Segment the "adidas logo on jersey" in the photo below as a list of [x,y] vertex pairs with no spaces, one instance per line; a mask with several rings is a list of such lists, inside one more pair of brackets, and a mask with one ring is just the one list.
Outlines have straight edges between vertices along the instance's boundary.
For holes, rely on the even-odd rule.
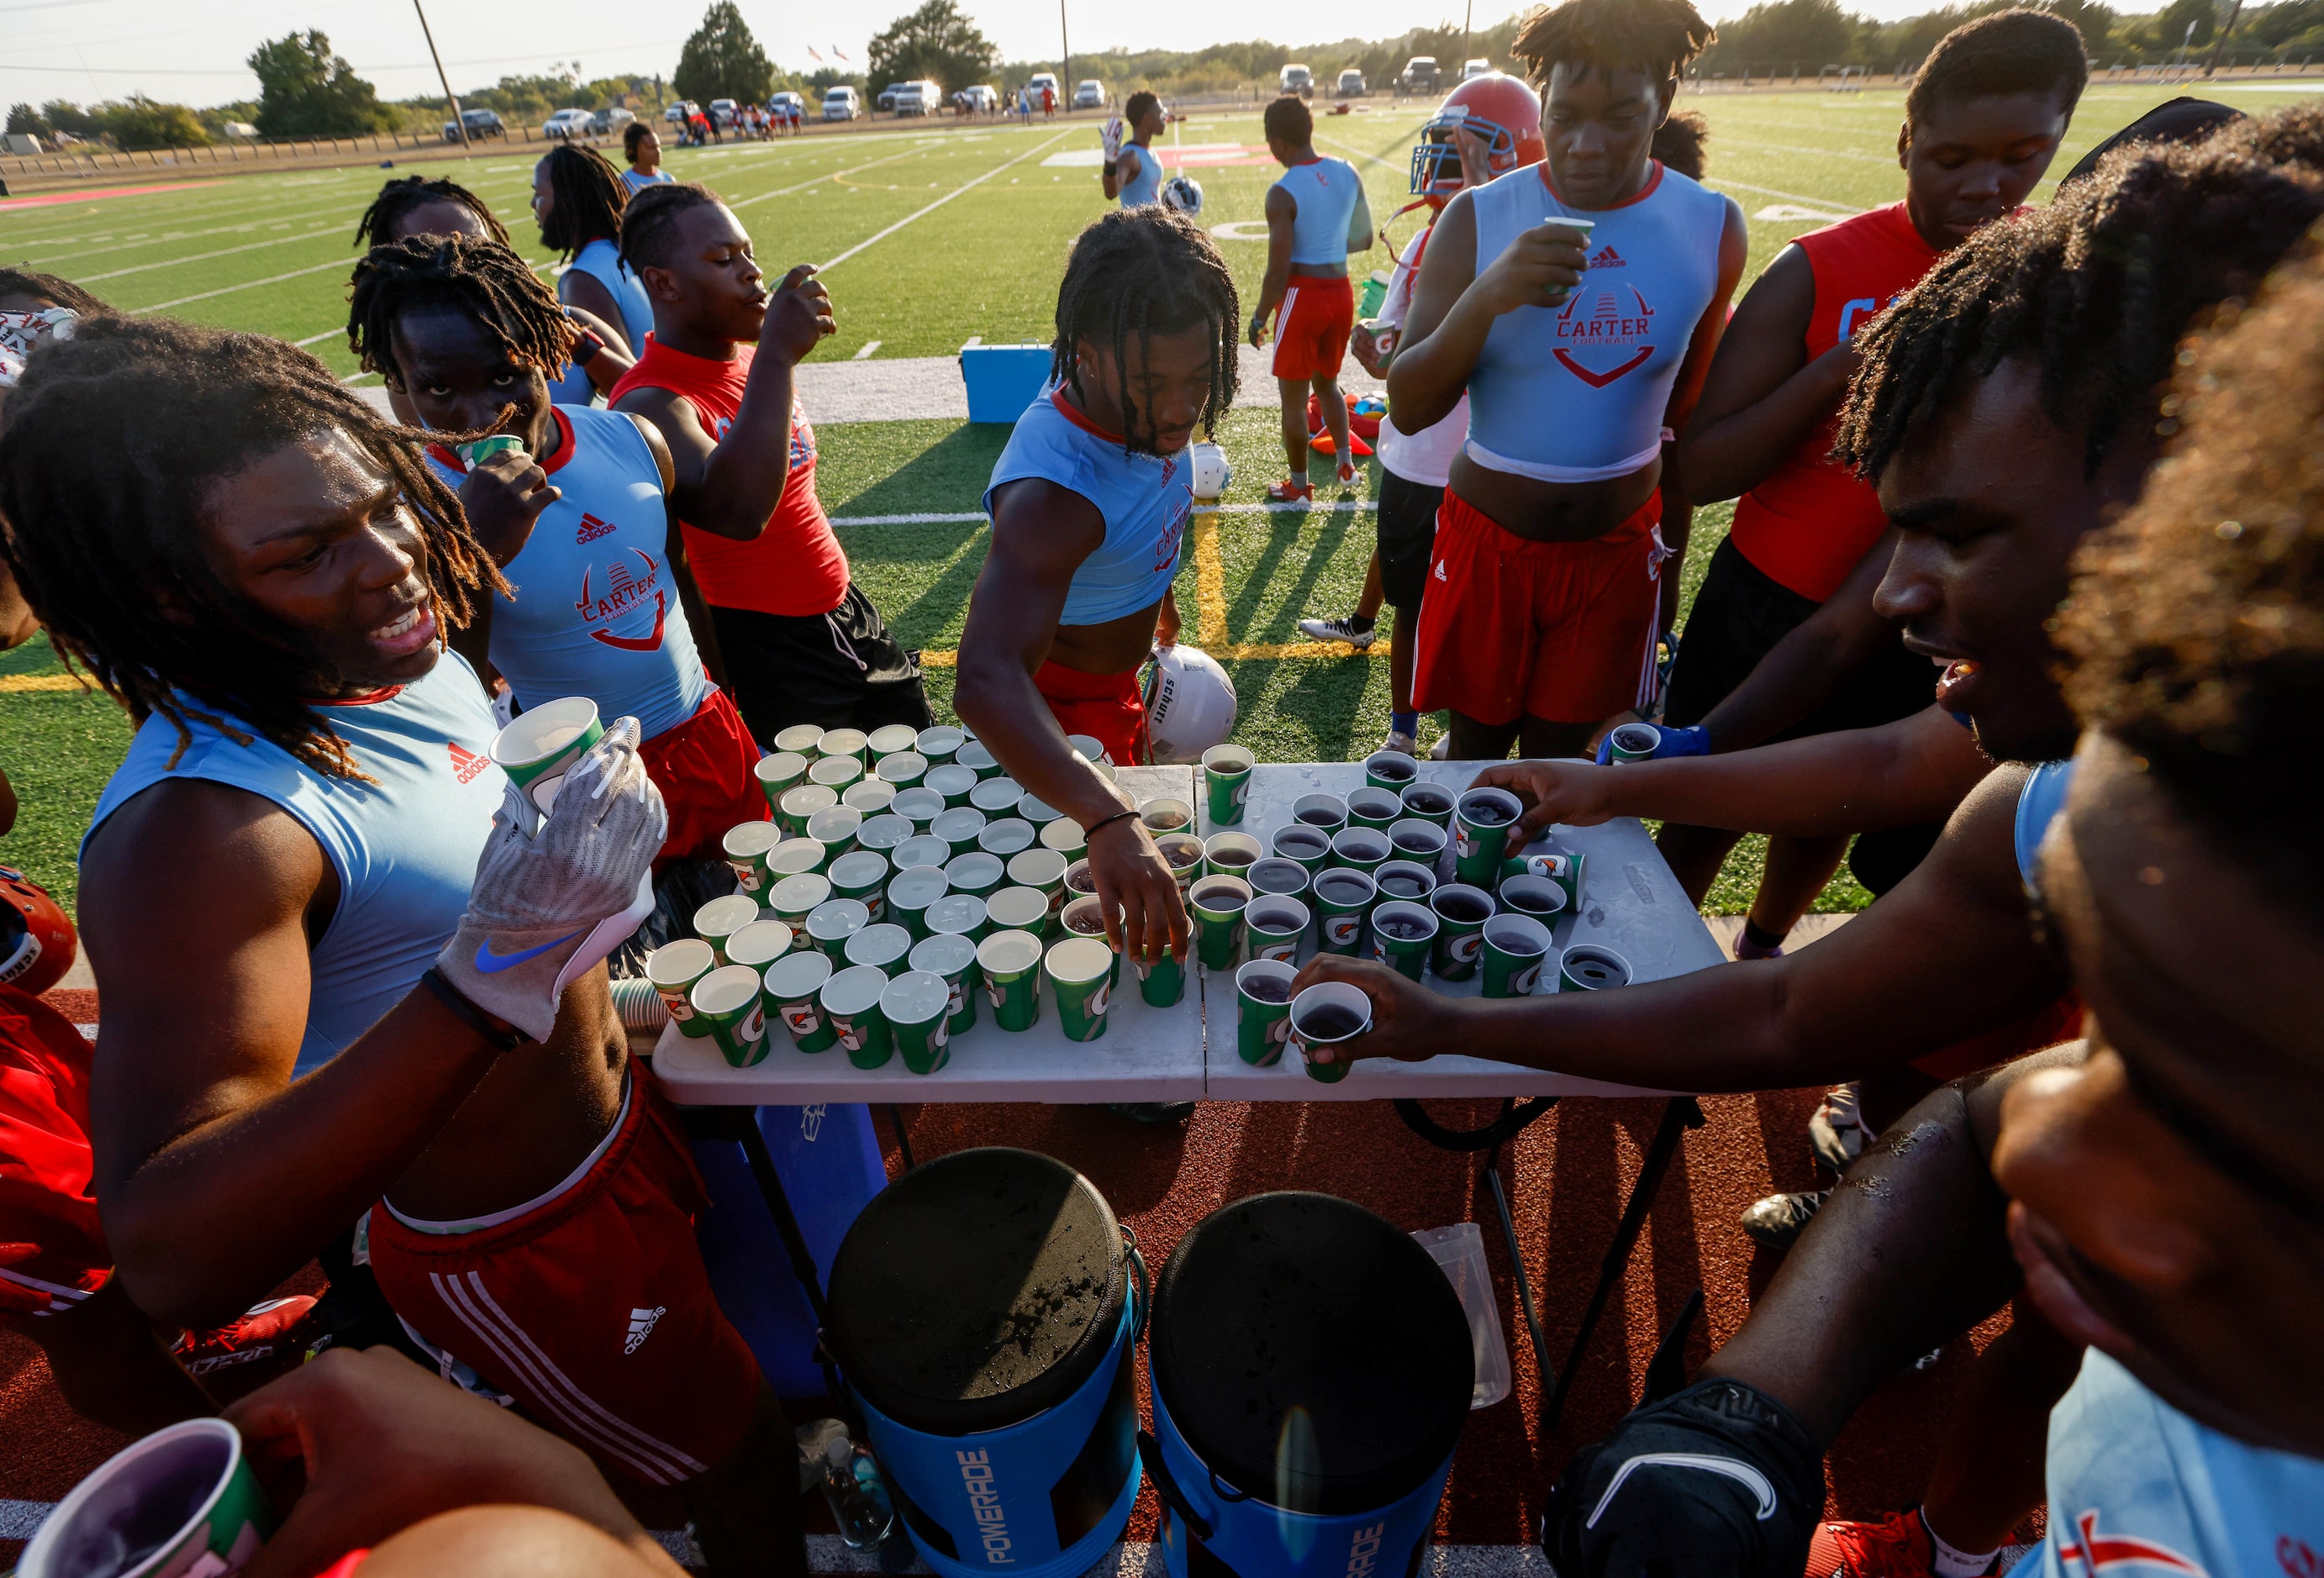
[[666,1313],[666,1307],[658,1307],[650,1309],[636,1308],[632,1309],[624,1348],[625,1355],[633,1354],[649,1336],[660,1317]]
[[459,783],[465,785],[473,782],[489,765],[489,758],[469,750],[455,741],[447,741],[447,748],[452,767]]
[[585,544],[613,534],[616,529],[615,526],[591,514],[584,513],[575,538],[576,545]]
[[1626,262],[1609,243],[1589,260],[1588,267],[1592,270],[1626,267]]

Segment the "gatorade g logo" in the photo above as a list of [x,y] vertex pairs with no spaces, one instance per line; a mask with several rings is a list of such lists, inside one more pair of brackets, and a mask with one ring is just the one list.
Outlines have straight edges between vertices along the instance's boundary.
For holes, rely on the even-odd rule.
[[659,994],[673,1021],[684,1023],[690,1020],[693,1016],[690,1002],[683,991],[664,988]]
[[1377,1570],[1377,1561],[1386,1528],[1385,1522],[1356,1530],[1351,1545],[1348,1562],[1344,1571],[1344,1578],[1372,1578]]
[[1327,940],[1335,946],[1352,944],[1360,930],[1362,917],[1359,914],[1327,917],[1323,924]]
[[1088,1001],[1086,1006],[1086,1014],[1093,1020],[1103,1019],[1110,1003],[1111,985],[1109,981],[1101,981]]
[[1280,942],[1265,945],[1258,950],[1256,957],[1260,959],[1288,963],[1295,963],[1298,943],[1295,940],[1288,942]]
[[788,1030],[796,1037],[803,1039],[813,1034],[821,1024],[821,1015],[811,1003],[801,1002],[783,1005],[781,1011],[784,1023]]
[[965,996],[964,982],[955,980],[950,986],[946,1014],[947,1019],[957,1015],[964,1010]]
[[841,1046],[850,1051],[861,1050],[864,1044],[854,1021],[834,1015],[833,1023],[837,1030]]
[[761,1005],[754,1004],[741,1027],[740,1039],[746,1042],[758,1041],[763,1037],[765,1027],[764,1011]]
[[1464,859],[1473,858],[1480,852],[1481,843],[1477,838],[1466,830],[1456,829],[1455,846],[1457,858]]
[[1449,956],[1456,963],[1473,961],[1481,950],[1483,941],[1481,931],[1456,937],[1451,940],[1448,950]]
[[1006,989],[1004,984],[996,977],[988,977],[986,983],[987,992],[996,1014],[1004,1006],[1006,996]]
[[987,1451],[956,1451],[972,1517],[979,1527],[979,1537],[989,1564],[1015,1564],[1003,1505],[992,1484],[993,1478]]
[[866,895],[862,901],[865,904],[868,913],[867,924],[881,922],[884,910],[884,900],[876,890]]
[[1532,995],[1539,977],[1541,967],[1534,964],[1515,973],[1510,979],[1509,986],[1512,995],[1520,996]]
[[1235,785],[1231,792],[1231,803],[1240,805],[1247,803],[1250,788],[1250,775],[1246,775],[1243,779]]
[[943,1049],[948,1042],[948,1018],[938,1018],[932,1037],[932,1046],[936,1049]]
[[749,861],[729,861],[737,879],[737,891],[747,894],[756,894],[761,886],[761,876],[756,867]]

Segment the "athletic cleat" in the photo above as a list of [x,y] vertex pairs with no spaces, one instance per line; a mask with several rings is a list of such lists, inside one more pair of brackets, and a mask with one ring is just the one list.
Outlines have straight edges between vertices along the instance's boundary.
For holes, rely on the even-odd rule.
[[1301,619],[1296,627],[1302,633],[1315,640],[1343,642],[1359,653],[1366,651],[1374,642],[1378,631],[1374,621],[1358,622],[1352,615],[1326,619]]
[[1818,1161],[1835,1173],[1844,1173],[1876,1135],[1868,1132],[1861,1118],[1858,1084],[1851,1082],[1829,1088],[1808,1123],[1811,1147]]
[[1449,732],[1438,737],[1430,748],[1428,756],[1431,760],[1442,761],[1449,759],[1449,747],[1450,738]]
[[1342,488],[1355,486],[1360,479],[1360,470],[1351,460],[1343,460],[1337,468],[1336,479]]
[[1265,494],[1268,501],[1285,503],[1308,501],[1313,500],[1313,486],[1305,481],[1287,480],[1268,485]]
[[1403,754],[1408,757],[1418,757],[1417,742],[1414,736],[1391,729],[1388,733],[1379,750]]
[[[1812,1538],[1804,1571],[1807,1578],[1936,1578],[1936,1548],[1918,1507],[1873,1521],[1836,1521],[1821,1524]],[[1983,1572],[1991,1575],[2007,1572],[2027,1547],[2009,1546],[1997,1553]]]
[[1760,1199],[1740,1216],[1741,1229],[1756,1243],[1769,1249],[1788,1250],[1832,1193],[1828,1189],[1777,1194]]
[[203,1334],[184,1333],[171,1350],[171,1356],[188,1374],[198,1379],[216,1375],[217,1372],[254,1365],[270,1367],[295,1364],[302,1358],[303,1333],[299,1330],[318,1302],[314,1297],[300,1296],[261,1302],[227,1326]]

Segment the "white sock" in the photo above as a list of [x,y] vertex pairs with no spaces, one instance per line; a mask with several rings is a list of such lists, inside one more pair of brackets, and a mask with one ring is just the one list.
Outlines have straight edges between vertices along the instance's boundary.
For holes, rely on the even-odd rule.
[[1932,1540],[1933,1554],[1932,1566],[1939,1578],[1978,1578],[1987,1571],[1998,1553],[1998,1547],[1980,1554],[1963,1551],[1949,1544],[1933,1529],[1923,1507],[1921,1514],[1923,1527]]

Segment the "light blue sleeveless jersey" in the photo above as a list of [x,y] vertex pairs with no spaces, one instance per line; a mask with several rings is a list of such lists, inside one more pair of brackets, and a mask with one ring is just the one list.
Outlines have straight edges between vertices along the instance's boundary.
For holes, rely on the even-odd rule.
[[613,242],[601,237],[587,243],[575,256],[570,268],[592,277],[604,286],[620,307],[620,320],[613,325],[624,335],[632,359],[642,354],[645,335],[654,327],[651,300],[641,281],[621,260]]
[[2162,1400],[2114,1359],[2093,1350],[2086,1354],[2080,1376],[2051,1415],[2047,1452],[2048,1537],[2012,1571],[2043,1578],[2080,1578],[2117,1573],[2132,1578],[2175,1573],[2223,1578],[2302,1578],[2324,1571],[2324,1460],[2251,1445],[2202,1424]]
[[1546,162],[1513,170],[1468,195],[1475,222],[1475,269],[1480,276],[1523,233],[1554,218],[1574,216],[1593,220],[1589,266],[1581,283],[1562,307],[1520,307],[1496,318],[1467,387],[1471,400],[1468,455],[1487,469],[1555,482],[1587,482],[1631,474],[1659,454],[1666,407],[1694,330],[1716,294],[1728,200],[1656,161],[1641,195],[1614,208],[1590,212],[1563,203],[1549,186]]
[[[658,466],[632,417],[613,410],[552,406],[563,441],[546,470],[563,495],[537,518],[524,547],[503,570],[517,596],[494,596],[490,639],[491,659],[527,710],[568,695],[588,696],[607,720],[626,714],[638,717],[644,738],[651,739],[691,719],[712,692],[666,558],[668,519]],[[456,458],[431,445],[429,463],[456,491],[466,472]]]
[[1053,390],[1045,390],[1020,417],[991,476],[982,504],[990,518],[994,491],[1012,481],[1040,477],[1083,496],[1098,509],[1107,528],[1103,543],[1076,570],[1060,619],[1061,624],[1091,626],[1156,606],[1171,585],[1192,501],[1190,464],[1185,455],[1125,454],[1122,436],[1103,433]]
[[632,170],[624,169],[621,173],[621,178],[630,196],[634,196],[649,186],[674,183],[674,178],[668,170],[659,170],[650,177],[641,177]]
[[1291,197],[1296,204],[1291,262],[1295,266],[1315,266],[1343,274],[1349,252],[1349,232],[1357,204],[1363,199],[1360,179],[1351,164],[1337,158],[1321,157],[1310,162],[1292,166],[1273,184]]
[[[1135,164],[1135,172],[1122,177],[1118,191],[1119,204],[1125,208],[1158,203],[1164,171],[1158,156],[1148,147],[1134,143],[1125,143],[1120,151],[1120,161]],[[1122,173],[1118,163],[1117,175]]]
[[2051,825],[2063,812],[2071,779],[2074,762],[2070,758],[2041,763],[2034,767],[2021,791],[2014,824],[2015,850],[2022,882],[2029,894],[2039,892],[2039,850]]
[[180,741],[173,725],[159,716],[147,719],[100,796],[82,852],[121,805],[165,780],[204,780],[240,789],[279,805],[313,835],[338,876],[339,900],[324,935],[310,952],[309,1006],[295,1072],[307,1075],[346,1049],[409,993],[450,937],[465,910],[505,779],[487,756],[496,728],[484,692],[464,658],[447,650],[426,677],[382,696],[319,709],[373,784],[328,777],[255,733],[246,745],[189,716],[192,741],[172,769]]

